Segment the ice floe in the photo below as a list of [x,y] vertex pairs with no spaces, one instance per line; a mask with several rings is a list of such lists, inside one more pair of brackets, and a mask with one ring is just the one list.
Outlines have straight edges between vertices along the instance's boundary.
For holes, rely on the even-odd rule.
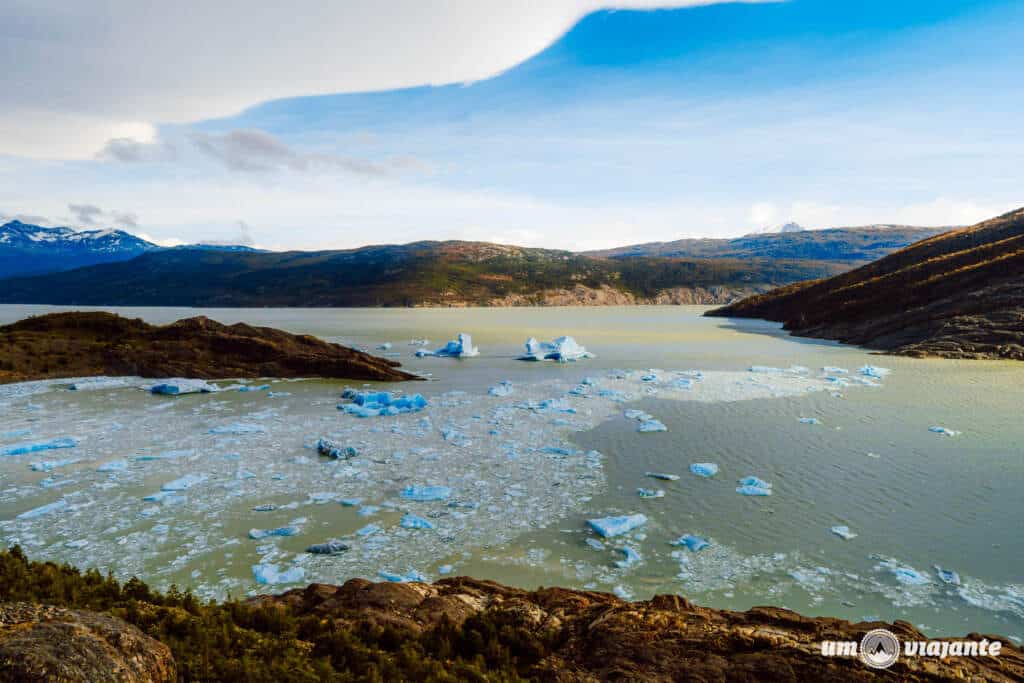
[[168,379],[150,386],[149,391],[154,394],[167,395],[179,395],[197,393],[211,393],[219,391],[218,387],[203,380],[197,379],[175,378],[173,379]]
[[475,357],[479,355],[479,349],[473,345],[471,335],[460,332],[455,340],[450,341],[443,347],[432,352],[422,349],[417,350],[414,354],[418,357],[432,356],[441,357],[451,357],[462,358]]
[[595,356],[580,345],[571,336],[561,336],[550,342],[542,342],[532,337],[525,342],[525,353],[519,356],[519,360],[532,361],[542,361],[571,362],[583,359],[595,358]]
[[647,523],[647,518],[644,514],[638,513],[628,515],[607,517],[587,520],[587,524],[597,533],[601,536],[607,538],[621,535],[629,532]]
[[690,470],[692,474],[706,478],[714,477],[718,473],[719,469],[718,465],[714,463],[695,463],[690,465]]

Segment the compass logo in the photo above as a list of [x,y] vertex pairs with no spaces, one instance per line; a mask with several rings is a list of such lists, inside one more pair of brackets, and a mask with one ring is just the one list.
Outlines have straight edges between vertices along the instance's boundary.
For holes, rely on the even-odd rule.
[[893,633],[885,629],[874,629],[865,634],[860,643],[860,657],[867,666],[877,669],[885,669],[891,666],[898,659],[900,652],[900,643]]

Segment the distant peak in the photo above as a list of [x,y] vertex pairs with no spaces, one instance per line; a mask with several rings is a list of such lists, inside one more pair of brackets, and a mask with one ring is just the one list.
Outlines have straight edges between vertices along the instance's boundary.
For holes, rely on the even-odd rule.
[[785,233],[800,232],[805,231],[805,228],[795,222],[788,222],[780,227],[777,231],[781,233]]

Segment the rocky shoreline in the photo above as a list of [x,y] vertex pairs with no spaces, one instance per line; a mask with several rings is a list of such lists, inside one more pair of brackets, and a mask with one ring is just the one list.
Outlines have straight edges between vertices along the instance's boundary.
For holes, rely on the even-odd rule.
[[308,335],[296,335],[271,328],[241,324],[225,325],[202,316],[185,319],[163,326],[150,325],[139,319],[130,319],[106,312],[73,312],[35,316],[0,328],[0,383],[92,376],[134,376],[152,378],[180,377],[210,379],[249,377],[274,377],[283,378],[318,377],[373,381],[402,381],[422,378],[399,369],[400,363],[327,342]]

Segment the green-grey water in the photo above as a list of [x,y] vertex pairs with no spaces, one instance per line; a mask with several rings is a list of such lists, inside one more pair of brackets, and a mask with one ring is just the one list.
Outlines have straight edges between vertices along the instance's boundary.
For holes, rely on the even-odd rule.
[[[220,321],[272,326],[373,349],[387,341],[405,366],[430,375],[433,381],[395,389],[456,397],[442,419],[471,426],[506,408],[483,395],[501,379],[519,388],[605,377],[610,369],[702,370],[723,400],[673,400],[644,392],[566,437],[578,449],[602,454],[599,471],[571,462],[497,458],[455,484],[459,493],[480,498],[486,513],[474,521],[458,520],[452,537],[388,536],[395,553],[432,579],[441,557],[459,572],[514,584],[586,586],[641,598],[662,592],[678,592],[704,605],[735,608],[777,603],[809,614],[907,619],[931,633],[995,632],[1018,638],[1024,635],[1024,419],[1024,366],[1015,363],[911,359],[873,355],[857,348],[791,338],[771,323],[702,318],[700,307],[511,309],[110,309],[158,324],[201,313]],[[474,459],[454,460],[443,441],[432,453],[416,454],[415,415],[390,430],[337,413],[338,382],[274,383],[273,390],[292,394],[279,400],[237,393],[182,398],[168,409],[131,389],[90,392],[55,391],[0,400],[0,435],[30,428],[36,435],[89,434],[78,448],[0,460],[0,539],[26,541],[31,555],[88,564],[96,556],[113,572],[137,571],[160,586],[172,581],[215,594],[254,590],[249,567],[268,553],[283,563],[319,536],[348,536],[371,520],[383,528],[397,525],[403,510],[386,508],[367,520],[335,503],[270,514],[273,525],[305,517],[303,538],[282,538],[272,549],[245,538],[247,529],[261,525],[252,504],[294,501],[287,479],[318,466],[315,460],[302,461],[303,440],[337,428],[376,452],[403,451],[361,471],[328,470],[334,479],[379,501],[394,501],[394,482],[416,482],[416,457],[433,477],[445,475],[446,457],[471,469]],[[188,434],[198,447],[232,456],[229,466],[196,459],[173,474],[198,466],[213,481],[245,468],[249,452],[271,453],[234,482],[192,495],[186,505],[110,522],[111,534],[86,516],[53,532],[47,525],[12,521],[17,514],[85,487],[133,502],[158,487],[171,470],[137,468],[130,477],[95,478],[97,461],[173,449]],[[880,386],[744,399],[750,366],[858,368],[868,363],[892,369]],[[525,363],[514,360],[527,336],[546,339],[569,333],[598,357],[572,364]],[[585,544],[587,518],[642,511],[650,520],[642,531],[599,552]],[[409,339],[429,338],[434,349],[461,331],[471,333],[482,354],[472,359],[413,358]],[[508,525],[501,509],[523,495],[536,497],[541,524]],[[268,433],[224,438],[201,437],[223,416],[222,422],[264,420]],[[643,434],[620,414],[630,408],[644,409],[669,427],[666,433]],[[773,482],[773,496],[753,499],[736,494],[736,479],[749,474]],[[714,546],[697,554],[668,545],[685,532],[707,537]],[[26,463],[74,456],[84,460],[48,473],[31,471]],[[0,324],[58,308],[1,306]],[[155,521],[166,520],[165,540],[147,550],[135,550]],[[640,551],[644,561],[623,571],[613,564],[623,543]],[[501,416],[509,440],[529,441],[521,426],[511,408]],[[490,494],[495,479],[524,482],[536,490],[515,488],[501,497]],[[718,463],[720,474],[707,480],[687,472],[694,462]],[[892,568],[913,567],[928,583],[900,583]],[[232,546],[186,553],[214,532]],[[938,580],[933,564],[959,572],[962,586]],[[637,487],[664,488],[665,498],[640,500]],[[643,475],[649,471],[679,473],[676,482],[657,482]],[[858,536],[843,541],[828,529],[845,524]],[[952,438],[928,431],[937,424],[962,433]],[[46,477],[69,480],[54,489],[38,486]],[[353,564],[339,564],[332,580],[344,580]],[[484,430],[473,447],[489,449]],[[386,559],[390,546],[367,549]],[[103,551],[120,542],[123,556]],[[387,476],[388,485],[377,491],[374,480]],[[799,417],[815,417],[820,424],[801,424]],[[502,531],[487,539],[487,523]],[[555,427],[542,438],[562,438]],[[446,524],[448,513],[430,509]],[[329,564],[308,565],[321,574]]]

